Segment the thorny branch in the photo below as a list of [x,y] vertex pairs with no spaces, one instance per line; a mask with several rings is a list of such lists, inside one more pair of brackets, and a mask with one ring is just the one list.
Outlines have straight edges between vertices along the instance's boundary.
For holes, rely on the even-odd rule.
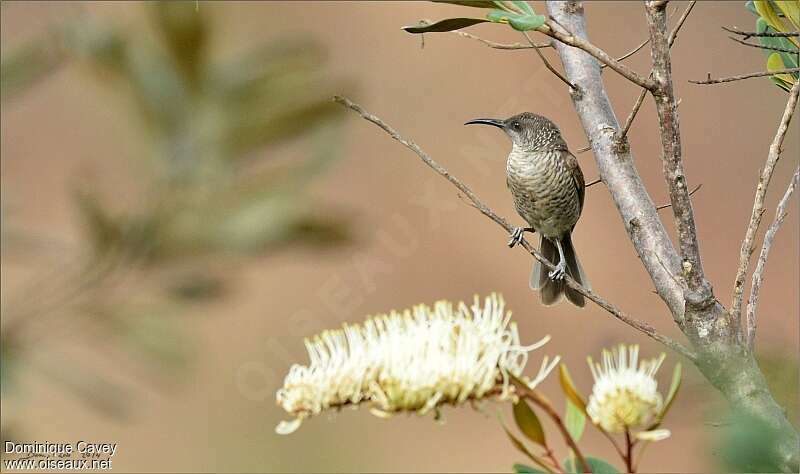
[[[452,184],[469,199],[476,209],[502,227],[509,233],[514,229],[506,220],[498,215],[478,198],[472,190],[441,165],[424,152],[416,143],[403,137],[394,129],[378,117],[367,112],[359,105],[344,97],[336,96],[334,100],[357,113],[364,119],[376,125],[396,140],[419,156],[423,162]],[[631,326],[668,347],[692,360],[696,358],[694,352],[677,342],[659,333],[650,324],[633,318],[592,291],[585,288],[570,277],[565,277],[566,284],[589,299],[621,321]],[[520,245],[546,267],[551,270],[556,267],[547,260],[523,238]]]
[[764,32],[742,31],[735,29],[728,28],[723,26],[722,29],[728,32],[742,36],[746,40],[752,37],[800,37],[800,32]]
[[797,186],[800,178],[800,167],[797,167],[790,183],[776,210],[774,221],[767,230],[757,263],[756,268],[752,276],[752,285],[747,310],[747,348],[752,351],[754,343],[756,328],[756,308],[757,304],[764,271],[768,256],[775,236],[782,224],[788,212],[787,207],[792,194]]
[[733,41],[743,45],[755,48],[780,52],[783,52],[791,54],[800,55],[800,50],[765,45],[749,43],[738,38],[732,37],[728,37]]
[[762,71],[727,77],[717,78],[711,78],[710,72],[707,76],[707,80],[689,80],[690,83],[702,85],[707,85],[731,82],[752,78],[770,76],[782,74],[788,74],[800,72],[800,67],[796,68],[789,68],[771,71]]
[[[735,280],[733,298],[731,306],[731,314],[735,322],[741,320],[741,310],[744,288],[744,284],[747,273],[750,258],[754,249],[754,241],[763,215],[765,211],[764,202],[766,193],[776,165],[780,157],[781,148],[797,104],[800,91],[800,80],[791,89],[787,103],[775,136],[770,146],[768,156],[757,185],[752,212],[739,255],[739,263]],[[748,315],[747,330],[747,339],[754,337],[750,332],[751,325],[755,331],[755,322],[750,323]]]

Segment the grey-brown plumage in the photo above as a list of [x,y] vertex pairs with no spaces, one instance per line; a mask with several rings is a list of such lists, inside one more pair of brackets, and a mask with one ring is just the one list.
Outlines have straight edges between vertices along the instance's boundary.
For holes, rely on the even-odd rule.
[[583,207],[585,186],[584,179],[576,158],[570,153],[558,127],[547,118],[526,111],[505,120],[491,119],[476,119],[466,123],[491,125],[503,129],[512,140],[513,146],[507,162],[507,184],[512,194],[517,212],[528,223],[529,227],[515,229],[509,242],[511,248],[520,241],[525,231],[534,231],[540,233],[540,251],[545,258],[557,264],[556,271],[546,272],[540,262],[536,261],[531,276],[530,285],[532,289],[539,290],[543,304],[550,305],[557,303],[564,297],[577,306],[582,307],[585,303],[583,295],[566,286],[563,277],[565,273],[589,289],[589,283],[575,254],[571,239],[571,234],[580,216]]

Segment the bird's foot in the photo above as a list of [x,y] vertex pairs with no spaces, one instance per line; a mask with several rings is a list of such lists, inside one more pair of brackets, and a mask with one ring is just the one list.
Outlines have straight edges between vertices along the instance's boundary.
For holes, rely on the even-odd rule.
[[531,228],[517,227],[512,231],[510,239],[508,243],[509,248],[513,248],[516,244],[521,244],[522,240],[523,240],[524,232],[528,231],[529,232],[533,232],[535,231]]
[[562,260],[556,265],[555,269],[548,274],[549,278],[555,281],[561,280],[564,278],[566,271],[566,263]]

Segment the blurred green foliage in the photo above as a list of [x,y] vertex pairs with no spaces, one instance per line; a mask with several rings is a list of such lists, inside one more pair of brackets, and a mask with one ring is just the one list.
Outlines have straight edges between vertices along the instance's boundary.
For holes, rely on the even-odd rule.
[[[759,17],[756,21],[756,32],[760,34],[765,33],[786,33],[800,31],[800,0],[748,0],[745,7]],[[764,36],[757,39],[767,55],[767,71],[774,71],[793,68],[797,68],[800,63],[800,37],[774,37]],[[772,81],[781,88],[788,92],[798,80],[800,73],[795,72],[788,74],[777,74],[771,77]]]
[[[150,2],[145,25],[118,26],[84,11],[65,19],[50,32],[2,55],[2,101],[19,100],[39,82],[66,64],[80,64],[93,73],[86,83],[109,88],[132,104],[130,125],[144,129],[146,155],[131,157],[144,172],[135,176],[137,205],[121,209],[119,204],[135,201],[100,191],[100,182],[83,182],[72,193],[90,251],[76,256],[76,263],[34,280],[25,293],[3,298],[2,385],[4,393],[14,385],[12,376],[34,358],[41,326],[71,318],[101,330],[104,339],[111,334],[113,349],[150,361],[149,366],[176,372],[186,365],[189,350],[178,319],[188,301],[203,301],[224,295],[224,285],[209,262],[235,255],[257,255],[296,242],[318,246],[337,244],[349,239],[347,228],[338,213],[307,195],[308,184],[338,158],[336,125],[342,110],[331,101],[332,94],[347,90],[348,84],[325,75],[323,48],[306,38],[288,38],[251,46],[242,53],[231,57],[213,58],[214,24],[206,8],[197,8],[194,2]],[[95,406],[116,407],[121,394],[92,374],[84,375],[91,382],[62,384]],[[312,145],[303,157],[286,159],[267,148],[302,137]],[[134,274],[144,286],[115,292],[120,280]],[[49,337],[57,336],[59,324],[48,328]],[[3,239],[3,252],[16,239]],[[10,221],[4,213],[4,236]],[[51,380],[50,370],[39,365]]]

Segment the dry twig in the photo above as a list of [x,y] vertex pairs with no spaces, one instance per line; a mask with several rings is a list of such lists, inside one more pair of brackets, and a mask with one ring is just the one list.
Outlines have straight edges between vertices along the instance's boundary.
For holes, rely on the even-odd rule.
[[[336,96],[334,100],[357,113],[364,119],[376,125],[396,140],[419,156],[423,162],[453,185],[483,214],[505,229],[509,233],[513,231],[514,227],[483,203],[472,190],[441,165],[424,152],[416,143],[403,137],[394,129],[378,117],[367,112],[359,105],[344,97]],[[567,275],[564,280],[568,286],[574,289],[601,307],[621,321],[631,326],[675,351],[695,361],[696,355],[692,351],[679,343],[659,333],[650,324],[633,318],[622,311],[614,305],[578,283]],[[519,245],[549,269],[555,269],[554,265],[548,261],[529,243],[524,238]]]
[[790,92],[789,97],[775,136],[770,146],[768,156],[760,177],[756,190],[752,212],[740,251],[738,268],[734,284],[734,290],[731,307],[731,314],[735,322],[741,320],[741,310],[744,288],[744,283],[747,273],[750,258],[754,249],[754,241],[765,209],[764,204],[765,196],[776,165],[780,157],[781,148],[796,106],[800,92],[800,81],[797,81]]
[[800,67],[796,68],[789,68],[772,71],[762,71],[751,73],[727,77],[717,78],[712,78],[709,72],[706,80],[699,81],[697,80],[689,80],[690,83],[702,85],[707,85],[732,82],[752,78],[770,76],[782,74],[788,74],[800,72]]
[[787,207],[800,177],[800,167],[797,167],[790,183],[776,210],[774,221],[767,230],[757,263],[756,268],[752,276],[752,282],[751,291],[748,303],[746,316],[747,320],[747,335],[746,339],[748,349],[752,351],[754,343],[756,328],[756,309],[761,285],[763,281],[763,275],[768,256],[775,236],[788,213]]

